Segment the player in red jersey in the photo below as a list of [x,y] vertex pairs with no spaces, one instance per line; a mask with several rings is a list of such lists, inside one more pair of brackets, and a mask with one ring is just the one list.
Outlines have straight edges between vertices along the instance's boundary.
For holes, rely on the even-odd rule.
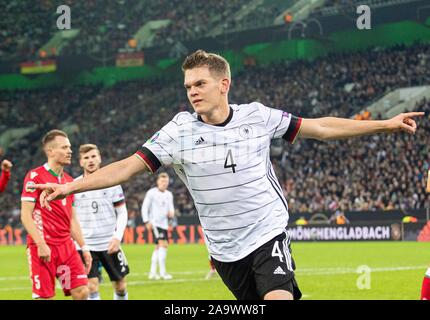
[[[70,143],[66,133],[59,130],[52,130],[45,135],[42,141],[44,151],[48,161],[44,165],[29,171],[25,177],[21,200],[21,220],[28,233],[27,240],[27,253],[32,283],[33,298],[49,299],[55,297],[55,278],[58,279],[66,296],[70,295],[77,300],[84,300],[88,298],[89,291],[87,275],[90,269],[92,261],[91,255],[84,241],[79,223],[73,206],[74,196],[72,195],[52,203],[51,209],[42,208],[39,201],[40,191],[34,188],[35,184],[51,182],[62,184],[73,181],[73,178],[63,171],[64,166],[71,164],[71,156],[72,152]],[[85,268],[75,247],[72,238],[79,244],[83,251]]]
[[[8,160],[4,159],[1,163],[0,185],[0,192],[3,192],[5,189],[10,178],[10,171],[12,167],[12,163]],[[0,157],[3,153],[3,150],[4,149],[0,148]]]

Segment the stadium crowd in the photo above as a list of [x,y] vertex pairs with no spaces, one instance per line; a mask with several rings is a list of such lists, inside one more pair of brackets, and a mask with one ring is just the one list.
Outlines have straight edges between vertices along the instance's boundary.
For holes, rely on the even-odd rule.
[[213,28],[225,20],[233,20],[234,14],[249,2],[245,0],[230,1],[224,0],[211,0],[200,2],[188,0],[162,0],[158,1],[120,0],[111,1],[93,0],[84,1],[70,0],[59,1],[55,0],[13,1],[0,0],[0,6],[2,10],[0,14],[0,60],[18,59],[24,60],[36,58],[40,55],[39,51],[58,30],[56,22],[59,15],[56,11],[59,5],[68,5],[71,9],[71,29],[79,30],[79,34],[63,48],[61,54],[68,55],[88,54],[96,59],[114,57],[120,49],[127,48],[128,40],[132,39],[135,33],[149,21],[170,19],[170,24],[166,27],[158,30],[153,41],[153,46],[170,45],[176,41],[187,41],[203,37]]
[[55,25],[52,21],[55,12],[51,7],[50,1],[46,0],[30,1],[10,0],[0,0],[0,59],[16,57],[28,58],[35,54],[40,47],[50,38],[51,24]]
[[[179,41],[184,42],[198,39],[210,35],[269,26],[273,24],[274,19],[292,5],[295,1],[264,1],[248,10],[249,1],[243,0],[232,1],[222,0],[210,0],[202,2],[197,2],[189,0],[162,0],[158,1],[118,0],[113,1],[91,0],[86,1],[66,0],[62,1],[50,0],[22,1],[14,0],[10,1],[0,0],[0,6],[4,9],[0,13],[0,60],[16,59],[25,60],[39,58],[40,50],[58,30],[56,24],[59,15],[56,11],[59,5],[67,5],[71,8],[72,18],[72,29],[79,30],[79,34],[62,49],[61,54],[66,55],[88,54],[95,59],[113,58],[122,48],[130,48],[127,44],[138,30],[151,20],[171,20],[168,25],[157,30],[151,46],[172,45]],[[46,53],[55,55],[59,53],[55,51]],[[236,15],[242,11],[240,19]]]
[[[12,177],[6,192],[0,197],[0,225],[19,223],[19,200],[25,171],[44,163],[44,156],[40,149],[40,137],[51,128],[67,128],[74,151],[73,167],[68,170],[74,177],[80,175],[77,149],[81,143],[97,143],[100,147],[105,164],[132,154],[153,134],[179,111],[190,110],[182,83],[182,78],[180,74],[166,82],[162,80],[123,82],[111,87],[78,87],[32,91],[0,92],[0,130],[18,127],[30,127],[30,133],[8,145],[6,157],[14,162]],[[428,112],[424,119],[419,120],[419,129],[415,137],[404,134],[381,135],[334,142],[299,140],[291,146],[286,143],[275,143],[272,150],[272,160],[292,213],[330,211],[340,207],[344,210],[367,210],[414,209],[423,208],[426,200],[425,189],[425,174],[430,166],[428,134],[430,130],[430,101],[424,99],[414,109]],[[349,54],[335,54],[309,61],[299,61],[266,66],[248,66],[234,76],[230,94],[230,103],[259,101],[268,106],[280,108],[302,117],[336,116],[349,117],[370,104],[383,94],[396,88],[430,83],[430,70],[426,65],[430,56],[430,46],[418,44],[408,48],[400,47]],[[140,207],[146,191],[154,184],[154,176],[144,173],[124,185],[129,213],[129,224],[140,223]],[[171,176],[171,189],[174,193],[177,215],[195,215],[195,210],[191,197],[170,167],[165,169]]]

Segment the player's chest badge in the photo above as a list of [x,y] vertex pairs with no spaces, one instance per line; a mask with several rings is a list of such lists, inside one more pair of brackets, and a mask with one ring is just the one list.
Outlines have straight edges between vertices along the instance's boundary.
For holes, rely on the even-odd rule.
[[248,139],[252,137],[253,136],[253,132],[251,126],[247,124],[244,124],[239,127],[239,133],[242,138]]

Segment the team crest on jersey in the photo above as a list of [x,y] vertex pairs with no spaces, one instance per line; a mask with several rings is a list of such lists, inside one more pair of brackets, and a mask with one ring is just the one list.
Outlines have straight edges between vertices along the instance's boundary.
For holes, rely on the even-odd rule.
[[160,134],[160,132],[156,132],[150,139],[148,139],[146,143],[151,144],[155,143],[155,142],[158,138]]
[[35,191],[36,190],[35,186],[36,184],[32,181],[28,181],[25,186],[25,190],[26,192],[30,192],[30,193]]
[[239,132],[240,136],[246,139],[247,139],[251,138],[253,134],[251,126],[247,124],[246,124],[239,126]]

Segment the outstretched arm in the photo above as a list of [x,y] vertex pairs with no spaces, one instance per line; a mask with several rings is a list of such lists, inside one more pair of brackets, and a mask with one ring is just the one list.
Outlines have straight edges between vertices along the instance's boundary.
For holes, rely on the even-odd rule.
[[48,202],[55,199],[60,199],[70,194],[78,193],[86,191],[105,188],[120,184],[128,180],[133,176],[148,169],[148,168],[144,161],[134,155],[127,158],[110,164],[98,170],[93,173],[82,178],[66,184],[37,184],[34,188],[45,190],[41,195],[40,199],[41,205],[49,208]]
[[424,112],[410,112],[400,114],[388,120],[354,120],[341,118],[329,117],[310,119],[303,119],[298,136],[304,138],[311,138],[319,140],[329,140],[342,139],[378,133],[384,133],[404,131],[410,134],[414,134],[417,128],[416,122],[411,118],[425,115]]

